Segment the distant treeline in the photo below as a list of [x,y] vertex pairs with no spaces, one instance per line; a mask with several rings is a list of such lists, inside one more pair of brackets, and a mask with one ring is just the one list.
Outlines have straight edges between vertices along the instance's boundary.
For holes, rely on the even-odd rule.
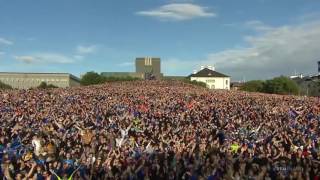
[[[80,81],[81,85],[88,86],[88,85],[101,84],[107,82],[127,81],[132,81],[141,80],[140,78],[136,78],[128,76],[126,77],[106,77],[93,71],[89,72],[88,72],[82,76]],[[182,78],[180,77],[179,79],[173,78],[164,78],[164,80],[177,80],[186,83],[203,87],[206,87],[206,84],[202,82],[192,81],[188,78]]]
[[185,83],[186,83],[198,86],[203,87],[207,87],[206,83],[202,82],[199,82],[194,80],[192,81],[188,78],[181,80]]
[[41,82],[39,86],[36,88],[41,89],[45,89],[58,88],[58,87],[52,84],[48,84],[45,82]]
[[11,86],[0,81],[0,89],[12,89],[12,87]]
[[294,81],[289,78],[284,76],[280,76],[269,80],[264,81],[260,80],[254,80],[246,82],[241,88],[241,90],[252,92],[260,92],[274,94],[281,94],[286,95],[284,94],[294,95],[298,95],[300,91],[298,84]]
[[[39,86],[38,86],[35,88],[41,89],[45,89],[58,88],[57,86],[50,84],[49,85],[45,82],[41,82]],[[3,90],[13,89],[11,86],[0,81],[0,89]],[[32,89],[34,89],[33,87]]]
[[82,76],[80,81],[81,85],[87,86],[88,85],[101,84],[107,82],[127,81],[132,81],[141,80],[140,78],[136,78],[128,76],[124,77],[106,77],[99,74],[93,71],[90,72],[88,72]]

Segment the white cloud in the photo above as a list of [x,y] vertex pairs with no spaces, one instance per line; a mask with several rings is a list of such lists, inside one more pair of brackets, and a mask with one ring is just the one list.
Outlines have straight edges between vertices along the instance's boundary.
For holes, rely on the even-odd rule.
[[9,45],[13,45],[13,42],[7,39],[3,38],[0,37],[0,44]]
[[87,46],[79,45],[78,47],[77,45],[76,51],[77,53],[82,54],[91,54],[95,52],[96,52],[97,48],[97,46],[93,45]]
[[319,19],[320,15],[320,12],[311,12],[304,14],[298,17],[298,21],[303,22],[309,21],[313,21]]
[[56,53],[36,53],[36,54],[20,56],[14,56],[15,59],[24,63],[29,64],[65,64],[74,63],[75,61],[74,59],[64,55]]
[[31,56],[15,56],[16,61],[17,60],[25,63],[28,64],[36,63],[37,59],[35,57]]
[[158,18],[162,20],[173,20],[177,21],[184,20],[189,20],[194,18],[205,17],[215,17],[216,15],[215,13],[211,12],[209,12],[207,7],[200,6],[195,4],[187,3],[173,3],[165,5],[164,5],[158,8],[146,11],[140,11],[136,13],[139,15],[154,17]]
[[[226,74],[231,75],[234,80],[239,80],[245,77],[248,79],[264,79],[282,75],[290,75],[295,71],[307,74],[315,73],[317,70],[317,62],[320,58],[319,44],[320,40],[320,20],[297,25],[277,27],[263,28],[252,28],[258,32],[256,36],[245,36],[244,41],[248,43],[248,47],[228,49],[220,52],[210,53],[205,59],[194,61],[181,61],[176,59],[170,60],[164,62],[164,69],[168,68],[169,73],[173,72],[178,68],[185,66],[183,70],[191,73],[195,66],[199,68],[202,65],[212,65],[216,66],[216,70]],[[260,23],[253,23],[256,25]]]
[[84,56],[80,55],[74,55],[73,58],[79,60],[83,60],[84,58]]

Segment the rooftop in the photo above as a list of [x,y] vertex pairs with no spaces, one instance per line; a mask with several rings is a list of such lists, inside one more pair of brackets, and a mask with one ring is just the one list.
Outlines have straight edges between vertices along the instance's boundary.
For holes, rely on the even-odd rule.
[[194,74],[189,75],[189,77],[230,77],[230,76],[220,73],[216,71],[211,70],[207,68],[205,68],[201,70]]
[[0,74],[29,74],[44,75],[66,75],[70,76],[71,79],[78,81],[80,81],[80,78],[77,77],[69,73],[42,73],[38,72],[40,73],[36,72],[0,72]]

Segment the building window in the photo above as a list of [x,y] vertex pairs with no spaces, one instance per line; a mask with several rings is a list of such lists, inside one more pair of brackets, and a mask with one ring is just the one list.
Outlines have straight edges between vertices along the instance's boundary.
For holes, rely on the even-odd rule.
[[213,79],[209,80],[206,80],[206,83],[215,83],[215,80]]
[[228,80],[226,80],[226,85],[228,85]]
[[152,66],[152,58],[150,57],[146,57],[145,60],[145,66]]

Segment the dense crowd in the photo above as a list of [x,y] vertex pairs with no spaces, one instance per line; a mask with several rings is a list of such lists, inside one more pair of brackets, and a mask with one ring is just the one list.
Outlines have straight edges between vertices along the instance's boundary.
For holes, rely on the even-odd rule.
[[159,179],[175,180],[180,179],[206,179],[210,180],[223,179],[320,179],[320,140],[319,136],[320,102],[318,98],[308,98],[229,91],[212,91],[174,81],[138,81],[136,82],[120,82],[88,87],[71,88],[67,89],[3,91],[0,96],[0,158],[1,162],[0,175],[4,179],[60,179]]

